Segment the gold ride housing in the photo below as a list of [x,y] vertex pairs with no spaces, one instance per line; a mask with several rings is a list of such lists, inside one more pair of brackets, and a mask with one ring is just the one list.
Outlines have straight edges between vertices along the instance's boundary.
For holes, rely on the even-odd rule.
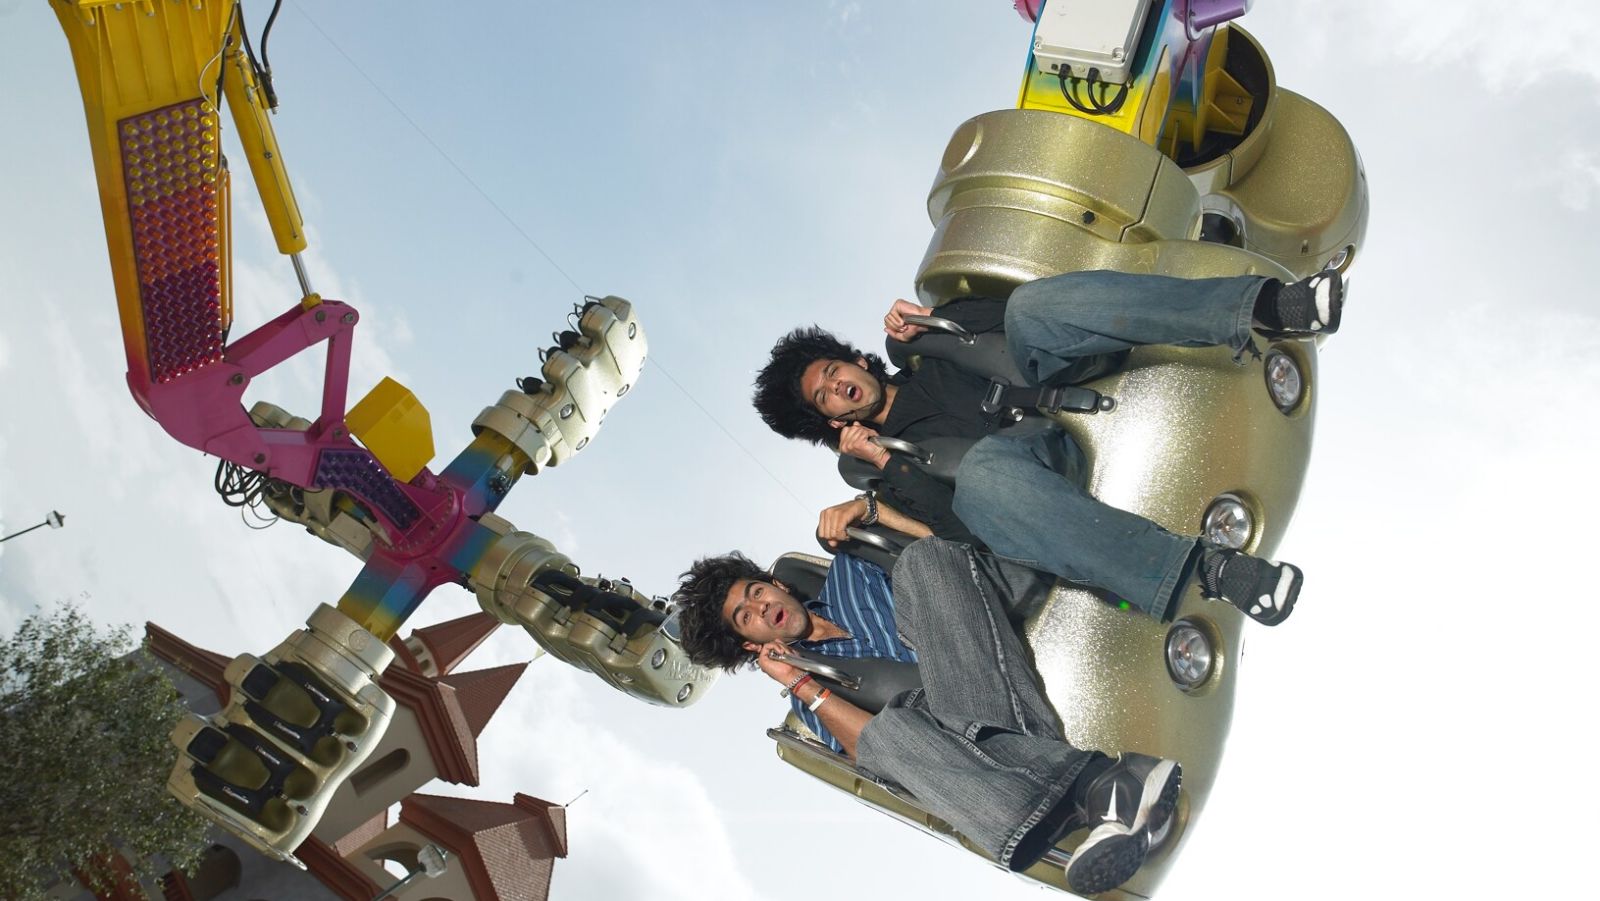
[[[927,202],[935,231],[915,280],[920,299],[933,306],[961,296],[1006,297],[1020,283],[1063,272],[1098,269],[1188,277],[1263,275],[1291,281],[1328,266],[1348,267],[1365,233],[1367,211],[1366,184],[1356,151],[1338,121],[1301,97],[1277,90],[1259,45],[1234,28],[1233,64],[1257,67],[1260,116],[1248,134],[1187,171],[1150,144],[1090,120],[1034,110],[986,112],[960,125],[946,150]],[[1317,390],[1317,342],[1257,339],[1262,355],[1235,363],[1230,348],[1145,347],[1133,350],[1123,370],[1085,385],[1117,401],[1113,410],[1092,415],[1057,414],[1058,422],[1085,448],[1093,468],[1089,491],[1106,503],[1146,516],[1176,533],[1200,535],[1206,510],[1225,495],[1240,503],[1254,522],[1243,547],[1257,555],[1272,556],[1293,515],[1310,455]],[[1174,758],[1184,766],[1184,789],[1176,821],[1137,876],[1104,898],[1152,897],[1204,804],[1216,777],[1229,727],[1242,642],[1242,612],[1188,590],[1170,624],[1116,608],[1089,590],[1061,583],[1026,625],[1025,637],[1066,734],[1077,746],[1114,753],[1131,750]],[[772,735],[780,758],[882,811],[965,847],[963,838],[904,794],[868,779],[813,739],[792,714]],[[1181,685],[1167,667],[1167,641],[1198,633],[1211,648],[1210,674],[1196,685]],[[1062,862],[1082,833],[1022,875],[1065,891]],[[1290,365],[1299,377],[1298,399],[1283,410],[1269,393],[1267,364],[1280,379]],[[1205,212],[1225,211],[1237,227],[1227,243],[1199,240]]]
[[188,714],[173,730],[171,740],[182,751],[168,779],[168,789],[186,805],[205,813],[266,855],[304,867],[291,853],[310,835],[335,789],[368,757],[383,735],[394,712],[394,702],[376,682],[394,655],[392,648],[333,608],[322,603],[300,629],[260,659],[246,653],[235,658],[223,671],[231,693],[225,708],[206,718]]

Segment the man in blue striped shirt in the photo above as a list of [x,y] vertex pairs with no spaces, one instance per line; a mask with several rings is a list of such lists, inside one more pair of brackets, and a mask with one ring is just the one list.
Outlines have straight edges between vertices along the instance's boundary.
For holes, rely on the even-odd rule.
[[[1063,737],[1001,602],[1016,580],[1007,563],[980,555],[965,544],[927,537],[901,552],[892,580],[876,565],[839,554],[816,598],[805,601],[738,552],[695,562],[677,593],[684,648],[694,662],[734,669],[750,661],[785,688],[795,709],[813,732],[868,773],[901,786],[1002,865],[1024,871],[1075,829],[1090,829],[1066,868],[1067,885],[1083,895],[1107,891],[1129,879],[1143,863],[1151,838],[1173,817],[1182,773],[1175,761],[1126,752],[1117,759],[1075,748]],[[770,655],[792,653],[792,648],[809,649],[833,657],[890,659],[917,663],[922,686],[896,694],[881,711],[868,711],[830,693],[807,674]]]

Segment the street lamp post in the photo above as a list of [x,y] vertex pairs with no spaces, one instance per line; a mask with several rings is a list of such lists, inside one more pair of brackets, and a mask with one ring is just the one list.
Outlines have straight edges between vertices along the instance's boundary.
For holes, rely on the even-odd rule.
[[371,900],[380,901],[391,896],[419,876],[434,878],[445,872],[447,868],[446,860],[447,852],[437,845],[428,842],[417,852],[418,869],[412,871]]
[[45,521],[10,535],[0,537],[0,542],[6,541],[45,526],[48,526],[53,529],[63,528],[65,516],[57,511],[51,511]]

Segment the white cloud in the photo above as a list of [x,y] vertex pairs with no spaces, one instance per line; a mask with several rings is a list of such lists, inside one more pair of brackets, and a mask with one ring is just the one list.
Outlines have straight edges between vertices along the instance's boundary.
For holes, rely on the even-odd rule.
[[[362,317],[355,330],[350,362],[347,404],[352,404],[386,375],[405,383],[408,375],[395,361],[411,346],[413,338],[407,315],[365,298],[359,282],[342,276],[321,252],[316,226],[306,225],[307,249],[301,254],[312,289],[325,298],[341,300],[359,311]],[[272,252],[263,259],[259,253],[237,255],[233,271],[235,313],[234,340],[296,305],[302,295],[289,258]],[[267,400],[308,419],[315,419],[320,406],[326,344],[318,344],[252,381],[246,401]],[[249,235],[248,245],[254,248],[272,248],[272,235],[258,197],[250,191],[235,191],[235,225],[246,224]],[[303,187],[301,192],[313,206],[318,195]]]
[[1475,83],[1494,92],[1523,88],[1545,78],[1572,74],[1600,82],[1600,59],[1592,51],[1600,42],[1600,8],[1587,0],[1553,0],[1533,5],[1512,6],[1492,0],[1461,0],[1452,4],[1396,3],[1385,0],[1347,0],[1339,3],[1262,5],[1243,25],[1253,31],[1255,22],[1274,17],[1292,17],[1309,42],[1331,57],[1353,67],[1360,65],[1360,56],[1386,61],[1387,72],[1362,74],[1394,91],[1393,102],[1426,102],[1426,98],[1405,97],[1406,70],[1420,68],[1458,68]]
[[595,694],[609,691],[587,676],[546,657],[532,664],[488,728],[479,751],[486,784],[474,796],[498,799],[518,790],[562,804],[584,793],[567,815],[571,856],[557,866],[555,881],[566,886],[582,886],[582,896],[695,901],[708,898],[741,901],[765,897],[737,859],[724,814],[712,800],[700,776],[674,761],[654,758],[640,739],[638,721],[609,724],[596,715]]
[[1575,212],[1584,212],[1589,209],[1593,200],[1600,195],[1600,155],[1586,148],[1571,147],[1563,153],[1557,171],[1541,180],[1548,186],[1555,188],[1562,206]]

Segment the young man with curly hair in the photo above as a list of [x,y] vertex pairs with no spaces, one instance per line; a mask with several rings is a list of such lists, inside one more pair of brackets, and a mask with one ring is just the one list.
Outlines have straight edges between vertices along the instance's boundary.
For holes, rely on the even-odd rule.
[[[778,341],[756,382],[754,404],[767,424],[782,436],[826,444],[880,468],[885,495],[901,511],[939,537],[976,543],[1067,580],[1100,588],[1155,618],[1166,619],[1189,581],[1197,578],[1204,596],[1229,602],[1259,622],[1274,626],[1289,616],[1301,586],[1301,570],[1169,532],[1147,518],[1102,503],[1085,491],[1089,471],[1083,450],[1064,430],[1050,429],[1017,436],[1003,432],[1001,414],[981,409],[990,382],[945,360],[925,358],[917,369],[889,376],[882,360],[813,327],[797,329]],[[1289,285],[1263,277],[1187,279],[1097,271],[1070,273],[1021,285],[1005,303],[973,297],[941,305],[937,314],[979,334],[1003,329],[1013,359],[1034,387],[1068,384],[1080,374],[1082,361],[1141,345],[1230,346],[1240,355],[1254,350],[1252,327],[1274,336],[1304,337],[1338,330],[1344,294],[1338,272],[1325,272]],[[975,439],[957,467],[953,488],[872,442],[878,434],[914,442],[943,438]],[[925,330],[904,317],[934,311],[899,299],[884,318],[884,330],[892,340],[909,341]],[[865,499],[829,508],[835,520],[869,516]]]
[[[740,553],[696,561],[677,592],[683,647],[695,663],[731,669],[751,661],[786,690],[794,709],[815,735],[873,776],[898,784],[1003,866],[1025,871],[1072,831],[1090,830],[1065,867],[1068,886],[1082,895],[1110,890],[1132,877],[1173,815],[1180,793],[1181,767],[1174,761],[1133,753],[1115,757],[1076,748],[1062,734],[1002,605],[1027,575],[959,543],[930,538],[913,543],[899,557],[892,582],[878,566],[844,554],[837,556],[817,597],[805,602]],[[922,686],[896,695],[880,712],[867,711],[824,689],[809,675],[772,656],[798,648],[843,658],[884,658],[917,663]]]

